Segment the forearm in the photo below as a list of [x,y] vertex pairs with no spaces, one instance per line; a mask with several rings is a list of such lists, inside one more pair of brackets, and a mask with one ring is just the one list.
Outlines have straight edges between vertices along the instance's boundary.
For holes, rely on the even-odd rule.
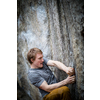
[[45,81],[43,82],[39,88],[45,90],[43,91],[51,92],[53,90],[65,85],[74,83],[75,81],[75,76],[68,76],[67,78],[60,82],[48,85],[49,84]]
[[56,66],[58,69],[62,70],[68,74],[69,76],[70,74],[70,76],[75,74],[75,72],[73,68],[72,67],[68,67],[66,66],[62,63],[58,61],[49,60],[48,63],[48,65],[52,66]]
[[66,79],[62,81],[54,84],[48,85],[47,84],[47,89],[45,89],[49,92],[51,92],[53,90],[58,88],[67,84]]
[[67,67],[62,63],[58,61],[55,61],[54,64],[57,68],[66,72],[67,71]]

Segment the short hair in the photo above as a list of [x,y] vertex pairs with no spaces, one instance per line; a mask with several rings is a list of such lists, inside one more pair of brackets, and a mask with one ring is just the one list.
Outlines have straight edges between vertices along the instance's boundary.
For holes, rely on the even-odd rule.
[[34,48],[30,49],[27,55],[27,59],[31,65],[32,63],[31,59],[35,60],[37,52],[38,53],[42,53],[40,54],[44,53],[39,49],[37,48]]

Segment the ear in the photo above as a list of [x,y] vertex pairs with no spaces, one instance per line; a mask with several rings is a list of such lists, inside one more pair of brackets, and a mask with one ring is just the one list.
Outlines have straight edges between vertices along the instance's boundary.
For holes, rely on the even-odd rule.
[[31,57],[31,61],[33,64],[34,61]]

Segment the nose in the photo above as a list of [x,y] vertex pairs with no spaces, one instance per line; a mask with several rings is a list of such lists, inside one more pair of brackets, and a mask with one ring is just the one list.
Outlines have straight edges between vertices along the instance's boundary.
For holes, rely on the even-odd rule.
[[44,59],[42,57],[42,62],[44,62]]

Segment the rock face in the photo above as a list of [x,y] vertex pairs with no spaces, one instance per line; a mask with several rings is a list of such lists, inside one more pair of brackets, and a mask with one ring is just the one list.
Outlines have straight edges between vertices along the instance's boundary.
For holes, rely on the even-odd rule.
[[[17,0],[17,80],[18,84],[17,89],[17,96],[18,100],[26,100],[25,97],[28,100],[42,100],[41,96],[38,90],[35,86],[31,85],[30,81],[28,80],[27,73],[30,66],[27,60],[27,53],[31,48],[35,47],[40,48],[43,52],[45,58],[51,59],[60,61],[66,65],[75,68],[76,82],[77,83],[70,85],[66,85],[70,88],[72,99],[75,100],[84,100],[84,0]],[[66,78],[67,76],[68,75],[64,72],[54,67],[50,67],[53,72],[59,81],[60,81]]]

